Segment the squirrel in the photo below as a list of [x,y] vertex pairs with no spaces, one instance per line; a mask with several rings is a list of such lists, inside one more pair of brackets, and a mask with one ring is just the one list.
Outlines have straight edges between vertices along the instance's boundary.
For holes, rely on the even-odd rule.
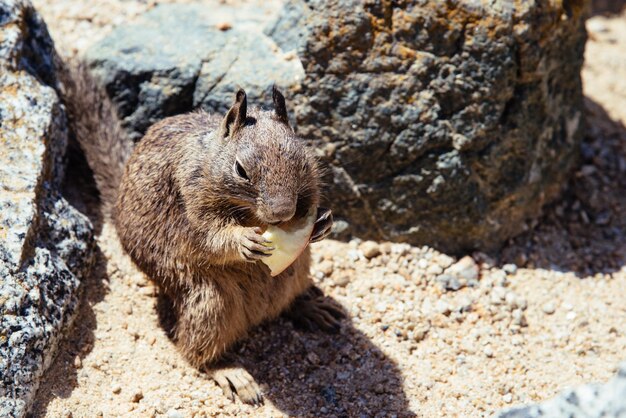
[[209,374],[232,401],[236,395],[247,404],[260,404],[264,400],[259,386],[228,350],[253,327],[284,314],[303,327],[337,333],[343,312],[326,301],[309,276],[310,254],[308,246],[288,269],[274,277],[260,260],[268,255],[268,244],[261,234],[268,225],[285,224],[302,219],[312,207],[318,210],[310,242],[320,241],[329,234],[333,219],[330,209],[317,208],[320,198],[320,172],[316,158],[290,126],[284,97],[276,87],[272,87],[273,111],[247,107],[247,94],[240,88],[236,93],[234,103],[223,118],[200,110],[163,119],[152,126],[135,146],[128,140],[109,98],[83,63],[67,63],[63,70],[64,99],[71,126],[91,168],[101,197],[103,217],[113,222],[123,247],[140,270],[148,276],[170,302],[176,322],[172,333],[175,345],[189,363]]

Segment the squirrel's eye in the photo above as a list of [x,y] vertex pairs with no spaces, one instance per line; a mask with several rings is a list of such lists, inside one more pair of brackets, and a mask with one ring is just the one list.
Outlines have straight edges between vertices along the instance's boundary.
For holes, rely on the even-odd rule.
[[237,159],[235,162],[234,169],[237,175],[242,178],[246,180],[250,180],[245,170],[241,164]]

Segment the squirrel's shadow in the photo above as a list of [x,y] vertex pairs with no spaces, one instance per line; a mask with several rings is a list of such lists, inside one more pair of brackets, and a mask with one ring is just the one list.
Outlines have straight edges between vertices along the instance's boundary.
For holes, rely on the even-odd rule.
[[[304,331],[295,328],[288,319],[281,317],[276,320],[265,323],[253,329],[246,339],[230,351],[237,354],[243,365],[264,389],[264,396],[284,413],[290,416],[385,416],[414,417],[403,389],[401,374],[396,363],[386,355],[364,334],[356,328],[348,317],[341,320],[341,332],[334,334]],[[161,325],[169,336],[175,321],[167,312],[171,312],[167,299],[160,297],[157,308]],[[326,297],[335,304],[339,303]]]

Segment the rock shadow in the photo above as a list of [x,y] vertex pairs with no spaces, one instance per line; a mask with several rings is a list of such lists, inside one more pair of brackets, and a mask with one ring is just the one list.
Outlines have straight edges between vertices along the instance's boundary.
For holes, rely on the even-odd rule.
[[[98,245],[95,246],[94,263],[91,272],[83,281],[79,304],[74,323],[65,333],[64,337],[59,344],[55,358],[42,379],[34,402],[28,417],[36,417],[45,416],[50,402],[56,398],[68,398],[77,386],[80,373],[86,373],[81,366],[82,361],[91,351],[95,342],[94,332],[97,328],[96,315],[91,306],[103,300],[108,291],[108,279],[105,257]],[[103,221],[100,214],[98,195],[93,175],[78,145],[71,140],[67,152],[68,163],[62,193],[71,205],[90,219],[94,228],[94,235],[98,236],[102,229]]]
[[561,199],[545,207],[543,217],[529,226],[529,231],[513,239],[502,250],[500,260],[503,264],[512,263],[522,266],[568,272],[573,272],[581,278],[597,274],[608,274],[618,271],[625,265],[626,257],[626,127],[619,121],[613,120],[602,106],[587,97],[585,101],[587,129],[581,144],[580,165],[572,174]]
[[[330,334],[321,331],[309,332],[296,329],[288,319],[281,317],[255,328],[246,339],[230,351],[236,353],[246,368],[263,388],[265,398],[288,416],[307,417],[317,416],[340,417],[416,417],[415,413],[409,409],[409,403],[403,388],[403,379],[398,366],[394,360],[390,358],[365,335],[355,327],[350,318],[343,318],[340,333]],[[169,336],[174,322],[171,316],[168,301],[160,296],[157,308],[161,324]],[[329,301],[339,306],[332,298],[326,297]]]

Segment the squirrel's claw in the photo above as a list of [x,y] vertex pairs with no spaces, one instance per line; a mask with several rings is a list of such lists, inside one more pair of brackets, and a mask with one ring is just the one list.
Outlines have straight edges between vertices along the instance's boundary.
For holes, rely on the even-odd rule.
[[272,254],[259,251],[253,251],[247,248],[245,248],[241,251],[242,257],[243,257],[245,261],[250,262],[252,263],[262,259],[270,256]]
[[263,396],[260,388],[253,378],[244,368],[235,366],[216,370],[212,372],[212,377],[222,390],[225,396],[233,401],[235,400],[235,392],[242,402],[252,405],[259,405],[263,404]]
[[319,207],[318,210],[318,217],[314,224],[313,231],[309,242],[316,242],[320,241],[325,238],[330,234],[333,223],[333,218],[331,209]]
[[244,261],[249,262],[254,262],[270,256],[272,251],[276,248],[267,245],[272,243],[264,238],[261,234],[260,228],[251,228],[245,232],[241,238],[241,243],[240,254]]

